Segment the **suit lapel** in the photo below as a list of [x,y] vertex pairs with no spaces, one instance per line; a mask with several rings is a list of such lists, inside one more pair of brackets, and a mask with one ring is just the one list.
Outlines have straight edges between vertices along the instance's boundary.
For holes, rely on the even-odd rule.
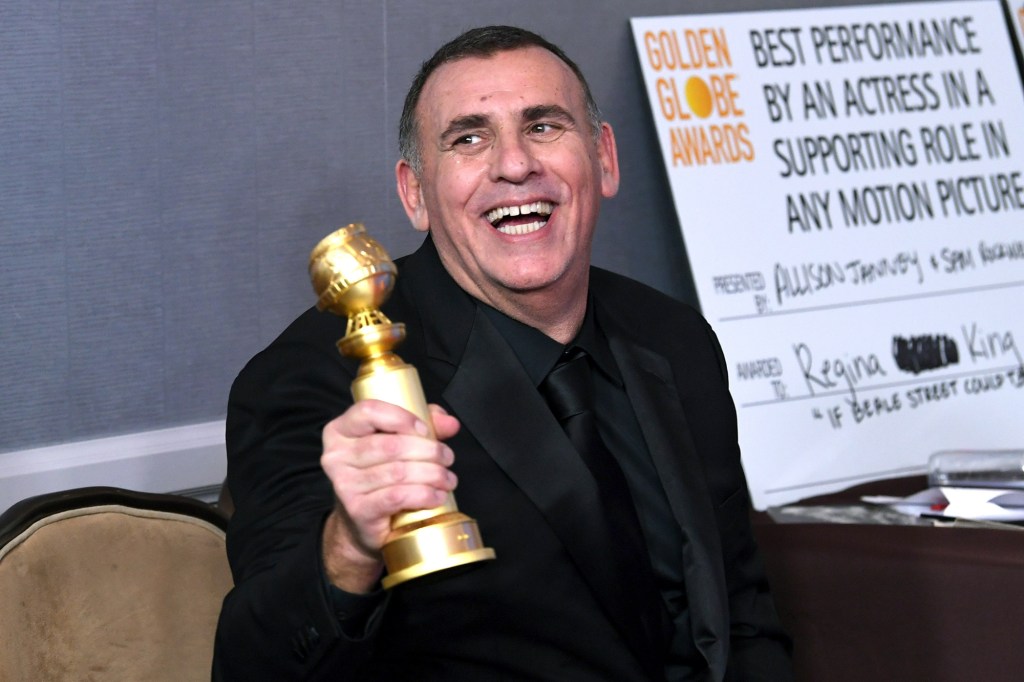
[[608,315],[601,315],[600,319],[623,377],[623,381],[653,461],[663,485],[674,517],[683,534],[683,565],[692,629],[697,647],[710,662],[722,657],[729,634],[727,592],[722,575],[721,552],[712,502],[704,482],[704,477],[675,382],[671,365],[665,357],[627,338]]
[[607,560],[614,550],[595,481],[508,345],[484,314],[478,311],[462,360],[443,396],[484,449],[540,511],[590,586],[598,602],[642,662],[653,661],[651,643],[643,641],[631,595],[615,572],[613,562]]

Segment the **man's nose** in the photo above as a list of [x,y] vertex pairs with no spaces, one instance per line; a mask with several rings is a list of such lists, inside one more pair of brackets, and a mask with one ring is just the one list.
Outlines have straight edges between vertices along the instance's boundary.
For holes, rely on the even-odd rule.
[[518,183],[525,181],[532,174],[539,171],[540,165],[529,142],[517,131],[503,134],[499,136],[494,147],[491,168],[491,180],[496,181],[504,181]]

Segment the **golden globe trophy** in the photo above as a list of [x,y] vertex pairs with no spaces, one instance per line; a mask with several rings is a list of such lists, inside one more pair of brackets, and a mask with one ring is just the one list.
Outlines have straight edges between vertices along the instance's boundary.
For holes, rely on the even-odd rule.
[[[317,308],[347,317],[347,334],[336,343],[342,354],[362,361],[351,387],[354,400],[377,399],[401,406],[419,417],[429,427],[434,438],[432,422],[417,371],[391,351],[405,338],[404,324],[391,322],[379,309],[392,291],[398,270],[384,249],[368,235],[363,224],[354,223],[341,228],[324,238],[311,252],[309,270],[314,289],[318,295]],[[476,521],[458,511],[453,495],[449,494],[443,506],[429,509],[404,511],[391,518],[391,531],[382,550],[387,572],[381,583],[387,589],[417,577],[456,566],[495,558],[494,550],[483,546]]]

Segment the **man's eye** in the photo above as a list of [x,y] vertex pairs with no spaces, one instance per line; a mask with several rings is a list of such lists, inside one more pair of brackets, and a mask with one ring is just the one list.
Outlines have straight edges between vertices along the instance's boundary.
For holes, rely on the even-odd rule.
[[463,155],[475,155],[483,152],[488,148],[490,137],[485,131],[474,133],[467,133],[455,134],[448,138],[447,143],[443,146],[447,151]]
[[564,127],[555,124],[543,122],[531,124],[528,130],[529,135],[534,138],[541,141],[551,141],[556,139],[561,136],[565,129]]

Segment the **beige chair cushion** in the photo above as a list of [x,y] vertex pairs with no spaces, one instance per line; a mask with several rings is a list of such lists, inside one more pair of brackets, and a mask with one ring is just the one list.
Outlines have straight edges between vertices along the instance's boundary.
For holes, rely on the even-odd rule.
[[63,680],[82,682],[97,680],[186,682],[190,680],[209,680],[214,632],[222,598],[232,586],[222,530],[209,523],[186,515],[109,505],[62,512],[39,521],[0,551],[0,682]]

